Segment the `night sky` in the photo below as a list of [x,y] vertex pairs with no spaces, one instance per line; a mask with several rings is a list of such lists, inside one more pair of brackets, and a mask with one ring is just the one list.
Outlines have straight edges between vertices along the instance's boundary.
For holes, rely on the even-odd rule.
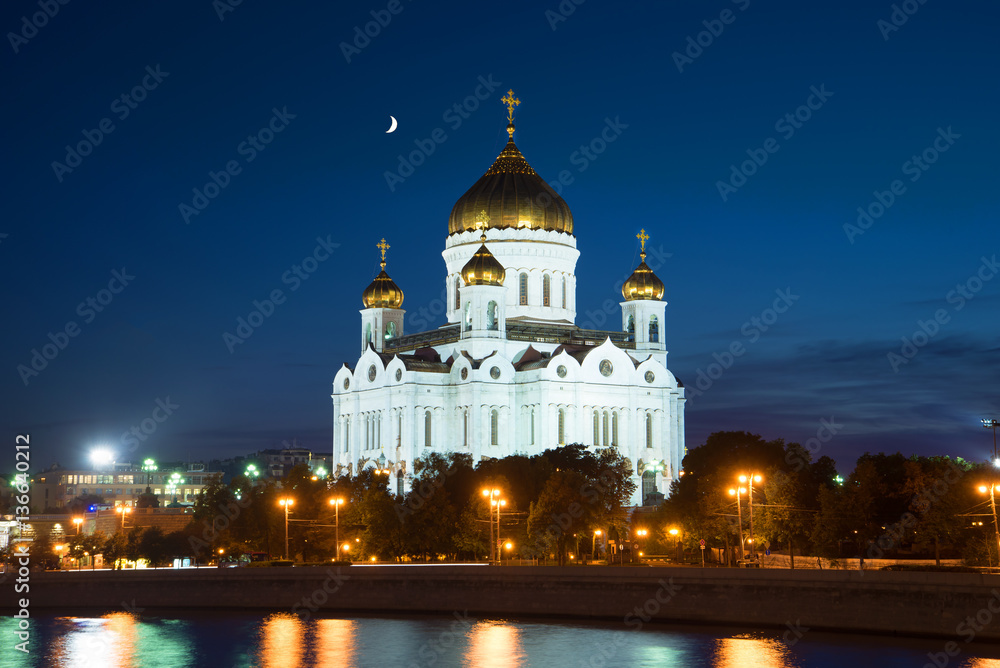
[[[221,458],[294,442],[321,452],[331,449],[331,383],[337,368],[358,358],[360,293],[378,271],[377,240],[389,240],[388,272],[405,292],[407,334],[440,325],[447,221],[452,205],[490,165],[506,141],[503,94],[511,87],[519,99],[516,142],[529,162],[550,183],[565,177],[559,189],[573,212],[578,246],[578,326],[620,329],[620,284],[638,264],[638,229],[651,234],[649,263],[666,285],[668,366],[688,386],[687,445],[696,446],[715,430],[743,430],[818,445],[847,472],[864,450],[986,458],[993,443],[979,418],[1000,416],[998,216],[998,7],[995,2],[772,2],[748,0],[687,3],[585,2],[318,2],[55,3],[48,18],[37,1],[12,0],[1,9],[5,210],[0,227],[0,275],[5,286],[0,391],[3,439],[30,433],[34,467],[83,464],[91,446],[109,444],[120,460]],[[242,343],[223,338],[277,289],[283,300]],[[413,173],[399,161],[417,152]]]

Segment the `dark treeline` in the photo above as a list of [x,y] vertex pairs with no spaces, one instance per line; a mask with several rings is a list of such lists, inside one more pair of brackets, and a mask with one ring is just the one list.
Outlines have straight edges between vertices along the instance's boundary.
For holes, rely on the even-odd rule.
[[[668,499],[656,509],[628,507],[636,489],[631,465],[616,448],[592,450],[580,445],[565,446],[534,455],[481,460],[475,467],[469,454],[430,454],[414,462],[412,488],[398,496],[395,477],[370,467],[353,476],[316,478],[306,466],[298,466],[280,483],[237,476],[228,483],[216,478],[197,499],[190,524],[183,530],[166,534],[157,528],[122,530],[112,535],[69,536],[62,554],[78,557],[103,553],[106,563],[144,558],[153,566],[167,565],[173,558],[188,557],[202,562],[259,551],[280,559],[285,552],[285,514],[280,499],[292,499],[288,516],[289,556],[297,561],[320,562],[334,559],[338,534],[342,559],[387,561],[482,560],[490,555],[491,522],[495,532],[497,516],[483,490],[495,490],[502,501],[498,538],[503,559],[550,559],[557,564],[608,557],[607,545],[638,545],[636,552],[699,561],[699,540],[738,556],[741,513],[744,543],[749,552],[749,488],[738,476],[760,475],[753,489],[753,518],[756,549],[833,558],[963,558],[975,566],[998,563],[989,494],[979,490],[993,481],[993,469],[956,458],[863,454],[846,480],[839,476],[833,460],[824,455],[816,459],[802,446],[743,432],[717,432],[685,455],[683,476],[673,484]],[[38,535],[32,553],[57,565],[49,536]],[[736,487],[743,487],[737,513]]]

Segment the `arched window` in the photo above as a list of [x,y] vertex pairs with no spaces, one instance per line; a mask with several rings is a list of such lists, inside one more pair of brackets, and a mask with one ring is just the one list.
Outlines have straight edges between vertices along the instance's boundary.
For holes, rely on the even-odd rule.
[[657,343],[659,338],[659,332],[658,321],[657,317],[654,315],[650,317],[649,326],[649,342],[653,343]]
[[567,280],[566,276],[562,276],[562,308],[565,309],[567,308]]
[[393,339],[396,335],[397,331],[397,327],[395,321],[390,321],[386,324],[384,337],[386,341]]
[[431,447],[432,443],[432,418],[430,410],[425,411],[425,447]]
[[543,294],[542,305],[546,307],[550,306],[550,293],[551,281],[550,276],[546,274],[543,277]]
[[468,415],[468,411],[464,409],[462,418],[463,420],[463,446],[468,446],[468,430],[469,426]]
[[603,444],[606,448],[609,444],[609,414],[606,410],[603,415]]
[[397,417],[398,422],[397,427],[397,441],[396,446],[399,447],[401,446],[402,424],[402,411],[399,411]]
[[464,323],[464,331],[470,331],[472,322],[471,304],[467,302],[465,306]]
[[522,272],[519,276],[519,301],[520,305],[528,305],[527,282],[527,274]]
[[494,331],[498,330],[497,307],[497,303],[494,301],[489,301],[487,309],[487,330]]
[[531,409],[530,424],[530,444],[534,446],[535,440],[535,412],[534,408]]
[[627,341],[635,341],[635,324],[634,317],[631,313],[627,318],[626,325]]
[[344,422],[344,452],[349,452],[350,446],[350,417]]
[[365,421],[365,432],[364,449],[366,450],[370,448],[370,436],[371,426],[369,416],[365,415],[364,417]]
[[599,413],[596,409],[593,412],[593,445],[596,447],[600,445],[600,438]]
[[615,411],[612,416],[612,438],[611,445],[616,447],[619,445],[618,436],[618,413],[619,412]]
[[372,327],[370,322],[365,325],[365,347],[372,343]]
[[456,278],[455,283],[455,308],[456,310],[461,308],[460,290],[461,282],[461,278]]
[[498,411],[494,409],[491,411],[490,420],[490,443],[494,446],[498,445]]
[[559,409],[558,414],[558,445],[565,445],[565,413],[564,409]]
[[645,422],[646,436],[646,448],[653,448],[653,428],[652,415],[647,413]]

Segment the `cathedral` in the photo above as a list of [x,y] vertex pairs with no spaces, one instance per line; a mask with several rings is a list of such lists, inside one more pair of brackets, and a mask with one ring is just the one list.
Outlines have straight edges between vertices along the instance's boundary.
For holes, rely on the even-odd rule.
[[534,171],[514,143],[514,108],[520,103],[510,90],[506,96],[509,141],[490,167],[455,204],[450,214],[443,258],[446,267],[447,323],[433,330],[414,333],[404,332],[403,292],[386,273],[387,242],[379,242],[382,269],[362,294],[359,360],[338,370],[333,383],[333,459],[338,475],[373,467],[395,478],[395,492],[406,491],[414,460],[430,452],[467,452],[477,461],[516,454],[531,455],[565,444],[618,448],[632,465],[637,487],[633,505],[655,505],[678,477],[684,452],[684,388],[668,369],[664,337],[664,285],[645,263],[645,229],[638,234],[643,250],[640,263],[622,287],[621,331],[585,330],[576,326],[576,267],[578,256],[573,218],[567,203]]

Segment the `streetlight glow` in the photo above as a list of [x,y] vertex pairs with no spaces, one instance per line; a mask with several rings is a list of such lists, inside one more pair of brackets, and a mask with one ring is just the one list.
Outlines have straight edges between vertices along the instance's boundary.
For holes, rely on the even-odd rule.
[[289,547],[288,524],[288,517],[289,509],[294,503],[294,499],[286,497],[279,500],[279,504],[284,508],[285,524],[285,560],[289,560]]
[[114,453],[108,448],[102,446],[91,451],[90,456],[91,461],[95,468],[101,469],[106,467],[114,462]]

